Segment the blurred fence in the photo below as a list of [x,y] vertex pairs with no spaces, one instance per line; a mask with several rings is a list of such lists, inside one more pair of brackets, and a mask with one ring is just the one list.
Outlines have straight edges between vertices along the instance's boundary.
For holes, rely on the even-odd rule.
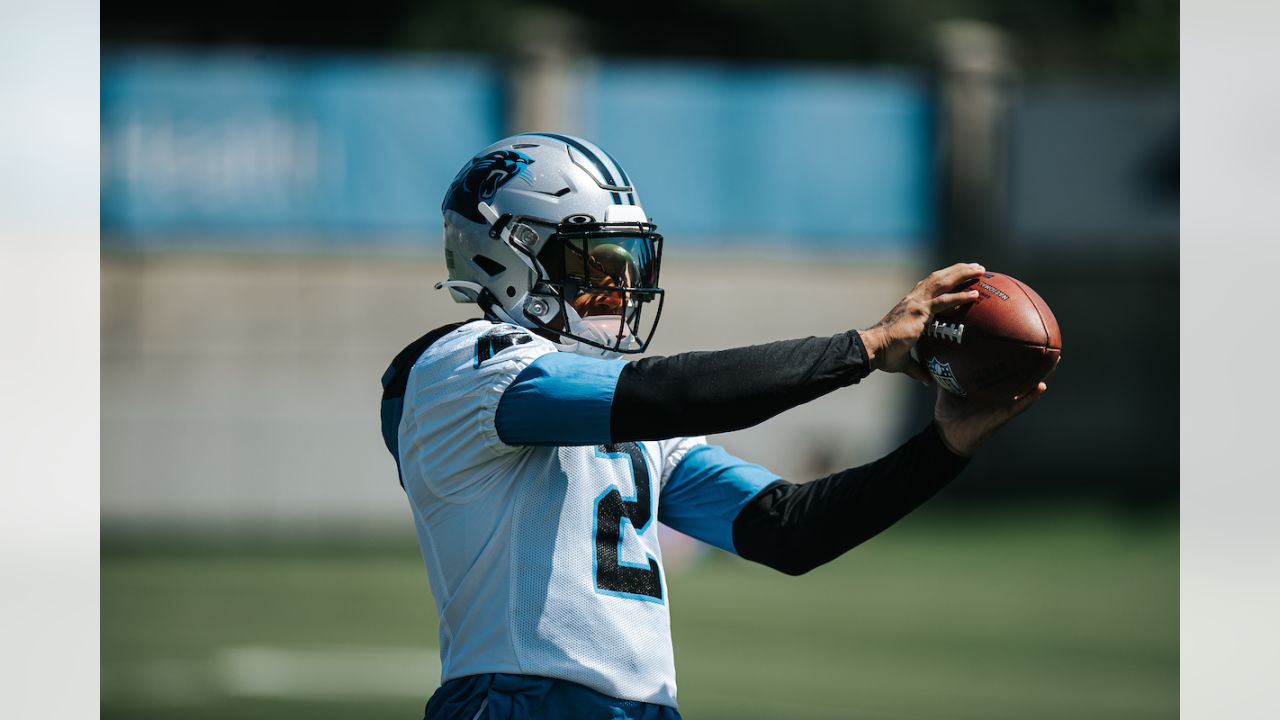
[[[992,197],[977,199],[993,218],[980,236],[962,222],[948,228],[935,254],[935,264],[972,256],[1032,284],[1052,308],[1063,332],[1062,366],[1051,379],[1046,401],[1004,430],[972,462],[951,493],[996,497],[1025,494],[1109,496],[1137,506],[1160,505],[1178,496],[1179,327],[1178,260],[1179,203],[1178,96],[1176,85],[1114,81],[1014,87],[1003,118]],[[932,409],[921,406],[917,418]]]
[[[902,70],[576,60],[555,71],[540,117],[558,117],[558,129],[591,137],[624,162],[669,242],[663,280],[670,302],[654,352],[712,349],[870,325],[930,266],[973,258],[1032,283],[1054,308],[1064,332],[1066,362],[1046,402],[1007,430],[971,466],[950,494],[1090,493],[1161,499],[1177,491],[1177,359],[1163,349],[1177,332],[1177,96],[1175,87],[1006,87],[994,79],[984,93],[956,92],[939,101],[939,78]],[[108,527],[350,524],[404,528],[404,502],[377,430],[377,379],[400,346],[434,326],[475,314],[428,288],[439,277],[439,200],[455,172],[472,153],[512,130],[530,93],[513,92],[512,67],[478,56],[358,57],[174,52],[109,52],[102,59],[102,425],[103,515]],[[873,458],[925,422],[927,394],[902,379],[877,374],[861,385],[717,442],[788,477],[803,480]],[[950,151],[963,137],[946,129],[973,98],[989,100],[984,112],[964,115],[974,136],[963,163]]]
[[1018,243],[1035,248],[1055,247],[1090,252],[1107,245],[1128,253],[1148,253],[1170,258],[1176,252],[1179,227],[1179,98],[1176,86],[1117,83],[1030,88],[1017,94],[1009,120],[1008,234]]

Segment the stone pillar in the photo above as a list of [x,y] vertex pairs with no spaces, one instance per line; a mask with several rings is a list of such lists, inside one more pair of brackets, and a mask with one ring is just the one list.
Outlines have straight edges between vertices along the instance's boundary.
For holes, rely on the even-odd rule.
[[976,21],[954,20],[937,24],[933,32],[935,64],[936,120],[935,127],[938,157],[938,205],[941,260],[948,262],[975,260],[994,266],[1010,250],[1006,227],[1008,186],[1008,140],[1006,131],[1014,66],[1007,37],[996,27]]
[[580,109],[573,74],[580,54],[581,25],[574,16],[559,10],[535,7],[522,11],[517,24],[517,43],[508,61],[506,81],[507,85],[506,129],[509,134],[532,131],[562,132],[572,134],[580,132]]

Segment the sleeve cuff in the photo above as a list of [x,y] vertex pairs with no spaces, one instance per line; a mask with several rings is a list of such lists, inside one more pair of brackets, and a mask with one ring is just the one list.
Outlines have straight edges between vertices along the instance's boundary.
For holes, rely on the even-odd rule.
[[857,383],[869,375],[872,370],[870,363],[869,356],[859,331],[855,330],[849,331],[853,340],[853,349],[856,356],[856,362],[858,369],[854,377],[853,383]]

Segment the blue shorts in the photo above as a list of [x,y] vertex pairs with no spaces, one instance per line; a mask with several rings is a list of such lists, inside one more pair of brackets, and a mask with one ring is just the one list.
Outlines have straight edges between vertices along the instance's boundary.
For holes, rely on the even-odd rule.
[[611,697],[572,682],[544,677],[510,674],[481,674],[454,679],[443,684],[427,702],[424,720],[682,720],[679,712],[673,707]]

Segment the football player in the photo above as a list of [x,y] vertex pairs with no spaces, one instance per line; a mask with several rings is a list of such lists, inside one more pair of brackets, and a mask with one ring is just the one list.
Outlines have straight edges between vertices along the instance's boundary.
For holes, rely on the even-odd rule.
[[705,441],[704,435],[743,429],[882,370],[931,381],[909,353],[931,316],[974,300],[978,293],[946,291],[984,271],[978,264],[957,264],[927,276],[873,328],[734,349],[625,360],[649,346],[664,304],[659,274],[663,243],[625,170],[602,149],[578,137],[534,132],[504,139],[481,151],[457,174],[443,201],[446,289],[457,302],[478,304],[482,317],[435,329],[403,349],[383,375],[382,428],[409,501],[438,613],[443,683],[426,705],[426,718],[678,718],[666,580],[655,526],[658,521],[724,550],[795,576],[826,563],[893,524],[949,483],[993,430],[1030,405],[1045,387],[995,408],[975,409],[940,391],[934,421],[892,453],[870,464],[797,485]]

